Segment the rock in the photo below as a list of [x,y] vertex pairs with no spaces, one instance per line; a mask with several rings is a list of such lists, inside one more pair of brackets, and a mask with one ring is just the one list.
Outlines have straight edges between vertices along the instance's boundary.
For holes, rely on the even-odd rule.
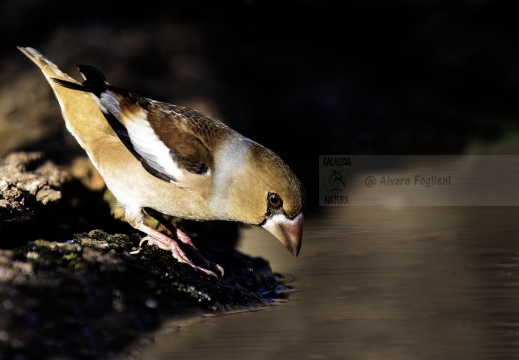
[[7,230],[17,230],[26,227],[54,205],[61,197],[61,186],[71,178],[67,172],[58,168],[55,164],[45,158],[41,152],[17,152],[7,156],[0,163],[0,231]]
[[236,251],[224,242],[213,240],[210,243],[194,236],[197,245],[208,258],[225,266],[226,275],[218,279],[195,272],[190,266],[178,263],[169,252],[145,245],[135,256],[129,253],[137,249],[140,236],[111,235],[99,229],[78,235],[66,243],[38,240],[13,250],[0,250],[0,353],[3,359],[17,359],[76,358],[89,359],[108,358],[124,353],[133,342],[141,340],[171,317],[272,305],[281,285],[278,277],[272,274],[267,261],[257,258],[251,258]]

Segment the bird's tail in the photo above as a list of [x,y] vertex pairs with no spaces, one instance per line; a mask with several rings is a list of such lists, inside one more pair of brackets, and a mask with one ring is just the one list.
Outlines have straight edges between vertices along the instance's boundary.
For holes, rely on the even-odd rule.
[[[68,130],[74,135],[82,147],[89,152],[89,148],[92,144],[96,144],[100,138],[106,134],[111,133],[115,134],[99,108],[93,96],[87,92],[83,91],[72,91],[69,89],[76,88],[88,91],[87,89],[83,89],[81,84],[74,79],[63,72],[54,64],[36,50],[29,47],[18,47],[18,49],[39,67],[52,89],[60,105],[64,119],[67,125]],[[104,77],[95,70],[84,68],[85,73],[104,82]]]
[[69,76],[61,71],[57,66],[36,50],[32,48],[28,47],[16,47],[25,55],[39,67],[47,79],[48,80],[55,78],[77,83],[74,79]]

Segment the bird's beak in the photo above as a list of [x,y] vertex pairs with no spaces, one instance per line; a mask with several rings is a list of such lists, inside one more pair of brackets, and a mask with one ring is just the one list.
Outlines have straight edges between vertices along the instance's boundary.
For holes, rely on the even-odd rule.
[[278,214],[266,219],[266,222],[261,226],[279,240],[294,256],[297,256],[300,250],[303,230],[304,216],[302,212],[293,219],[291,220],[284,215]]

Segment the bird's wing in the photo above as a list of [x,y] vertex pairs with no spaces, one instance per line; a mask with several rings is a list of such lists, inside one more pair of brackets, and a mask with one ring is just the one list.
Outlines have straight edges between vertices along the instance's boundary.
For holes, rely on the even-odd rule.
[[210,174],[213,163],[212,155],[204,138],[193,129],[189,121],[182,112],[182,108],[173,105],[152,101],[134,94],[124,95],[108,90],[101,97],[101,103],[107,107],[110,113],[116,115],[126,129],[133,150],[141,156],[141,162],[145,168],[155,176],[174,182],[181,182],[186,172],[191,174],[204,175]]
[[[204,138],[205,131],[198,131],[201,123],[210,128],[215,121],[196,111],[169,104],[154,101],[128,91],[109,85],[101,72],[93,66],[85,65],[77,65],[86,80],[82,84],[56,79],[54,81],[65,87],[82,91],[90,92],[98,98],[98,105],[105,115],[108,122],[123,143],[149,173],[163,180],[180,184],[187,173],[201,175],[210,175],[213,162],[213,157]],[[196,121],[190,118],[195,115]]]

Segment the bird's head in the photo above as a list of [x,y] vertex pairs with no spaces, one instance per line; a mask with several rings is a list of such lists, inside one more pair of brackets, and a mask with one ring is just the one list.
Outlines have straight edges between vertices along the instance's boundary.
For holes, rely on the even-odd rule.
[[233,218],[246,223],[258,225],[265,229],[281,242],[293,255],[297,256],[300,250],[302,237],[306,197],[305,191],[301,182],[288,166],[272,151],[256,143],[252,142],[249,146],[246,156],[247,165],[238,170],[233,177],[232,191],[228,195],[229,204],[234,204],[230,210],[234,213]]

